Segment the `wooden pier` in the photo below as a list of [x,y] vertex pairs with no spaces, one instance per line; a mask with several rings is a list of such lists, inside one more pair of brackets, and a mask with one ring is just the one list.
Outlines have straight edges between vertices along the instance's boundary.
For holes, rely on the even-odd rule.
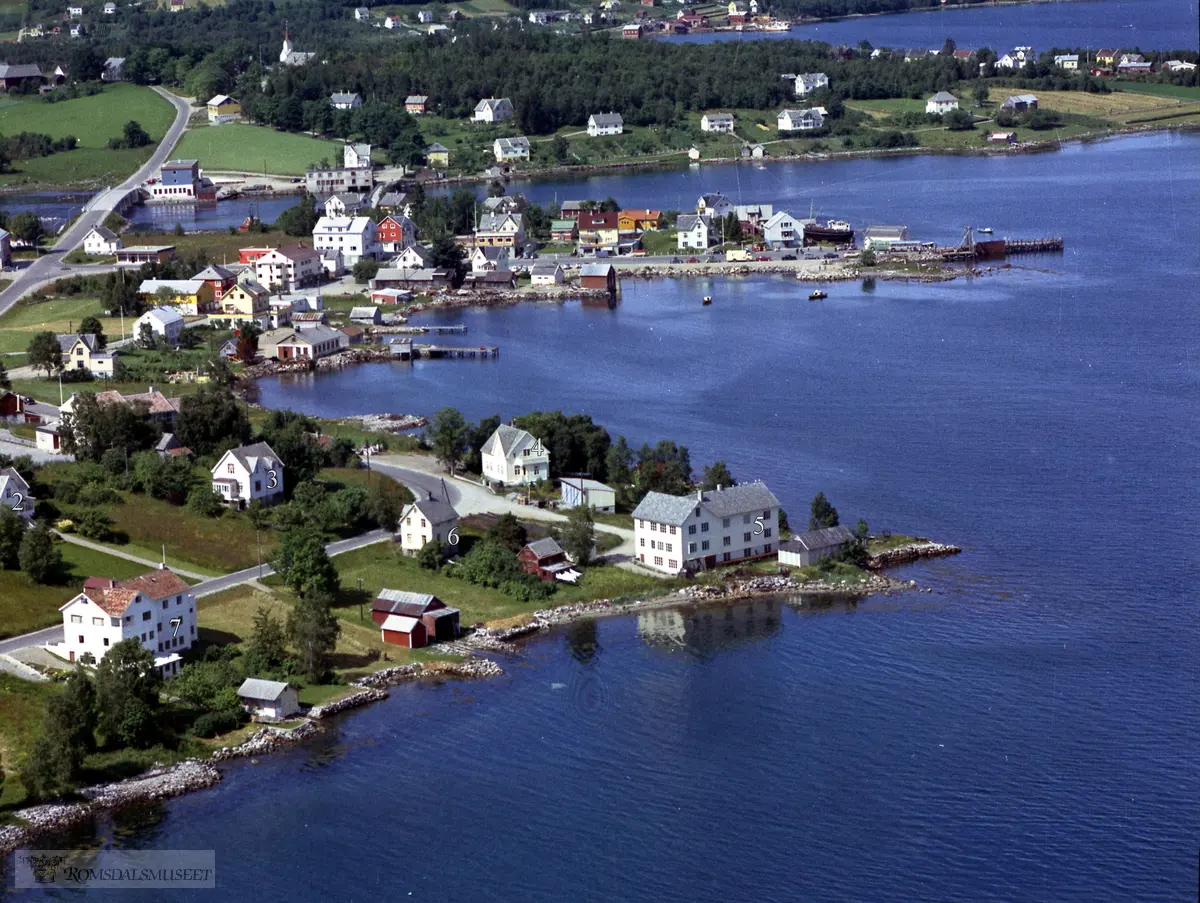
[[1039,253],[1061,253],[1064,249],[1064,241],[1062,237],[1049,237],[1033,239],[988,238],[983,240],[976,239],[971,228],[967,227],[962,241],[958,247],[942,247],[936,249],[936,253],[945,261],[969,261],[979,259],[998,259],[1014,254]]
[[447,346],[428,344],[413,344],[412,353],[414,357],[422,357],[430,359],[483,359],[496,358],[500,355],[498,346],[479,346],[473,347]]
[[396,326],[391,327],[386,330],[389,334],[411,335],[434,334],[441,335],[456,334],[463,335],[467,334],[467,326],[463,324],[452,324],[454,325]]

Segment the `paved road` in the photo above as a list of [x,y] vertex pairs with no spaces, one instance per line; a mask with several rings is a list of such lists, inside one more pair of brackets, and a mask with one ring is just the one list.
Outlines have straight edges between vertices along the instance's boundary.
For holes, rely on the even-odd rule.
[[12,284],[0,293],[0,315],[4,314],[23,295],[48,281],[78,272],[85,272],[85,268],[67,268],[61,262],[60,257],[77,247],[91,228],[101,223],[127,193],[157,172],[170,155],[186,128],[191,112],[190,103],[157,87],[153,89],[173,105],[176,111],[175,120],[147,163],[119,185],[105,190],[97,195],[74,223],[61,235],[51,251],[15,273]]

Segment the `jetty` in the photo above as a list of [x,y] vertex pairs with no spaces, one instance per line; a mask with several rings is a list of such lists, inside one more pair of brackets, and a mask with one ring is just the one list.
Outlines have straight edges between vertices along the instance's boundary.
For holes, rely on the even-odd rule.
[[958,247],[937,247],[936,252],[941,259],[947,262],[1002,258],[1011,255],[1033,253],[1061,253],[1064,249],[1064,241],[1062,237],[1048,237],[1029,239],[1018,239],[1006,238],[982,240],[976,240],[972,229],[968,226],[965,230],[963,239]]
[[449,358],[454,359],[481,359],[496,358],[500,355],[498,346],[478,346],[474,347],[448,346],[429,344],[413,344],[412,353],[414,357],[423,357],[429,359]]
[[468,327],[464,324],[453,324],[447,325],[390,326],[385,330],[374,330],[380,332],[385,331],[392,334],[409,335],[434,334],[441,335],[458,334],[465,335]]

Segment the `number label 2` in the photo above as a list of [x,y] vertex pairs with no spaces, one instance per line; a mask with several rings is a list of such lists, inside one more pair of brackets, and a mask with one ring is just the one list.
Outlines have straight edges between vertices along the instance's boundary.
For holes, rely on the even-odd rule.
[[13,492],[14,501],[11,507],[13,511],[19,512],[24,511],[24,497],[22,493],[18,492]]

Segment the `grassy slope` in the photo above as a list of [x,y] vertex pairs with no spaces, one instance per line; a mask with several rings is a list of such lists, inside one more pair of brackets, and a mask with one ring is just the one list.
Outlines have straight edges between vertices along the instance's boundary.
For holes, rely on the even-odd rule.
[[[77,329],[82,319],[88,316],[98,316],[110,341],[120,338],[120,319],[104,317],[100,301],[93,299],[70,298],[39,302],[24,301],[13,307],[0,321],[0,353],[24,351],[34,333],[45,330],[51,330],[57,333],[65,333],[72,329]],[[127,318],[126,330],[132,329],[133,318]]]
[[77,594],[87,576],[101,576],[122,579],[147,572],[146,566],[64,542],[57,544],[67,568],[67,577],[60,586],[43,586],[30,584],[22,572],[0,570],[0,637],[12,636],[61,623],[58,608]]
[[[93,380],[88,382],[63,384],[64,398],[72,392],[99,392],[109,390],[119,391],[125,394],[146,392],[150,383],[146,382],[130,382],[106,380]],[[13,391],[29,396],[46,403],[59,404],[59,389],[57,379],[47,380],[39,376],[38,378],[12,380]],[[201,387],[196,383],[182,383],[165,385],[165,380],[159,380],[152,383],[170,397],[193,394]]]
[[73,151],[15,163],[16,172],[0,175],[0,185],[43,183],[65,184],[92,181],[120,181],[150,157],[154,147],[114,151],[105,147],[110,138],[119,137],[126,121],[137,120],[155,142],[161,140],[174,118],[172,106],[149,88],[125,84],[106,86],[101,94],[50,104],[33,97],[0,97],[0,133],[11,135],[24,131],[47,134],[54,138],[75,135],[80,145]]
[[40,730],[44,716],[46,699],[56,690],[52,684],[34,683],[17,678],[6,673],[0,673],[0,754],[6,774],[6,779],[0,789],[0,811],[18,806],[25,798],[24,788],[12,773],[20,754],[28,748],[30,743]]
[[340,143],[314,138],[310,136],[280,132],[268,127],[237,123],[216,127],[204,127],[187,131],[177,148],[177,156],[198,159],[206,170],[243,170],[288,175],[302,175],[310,165],[324,158],[340,163],[342,155]]

